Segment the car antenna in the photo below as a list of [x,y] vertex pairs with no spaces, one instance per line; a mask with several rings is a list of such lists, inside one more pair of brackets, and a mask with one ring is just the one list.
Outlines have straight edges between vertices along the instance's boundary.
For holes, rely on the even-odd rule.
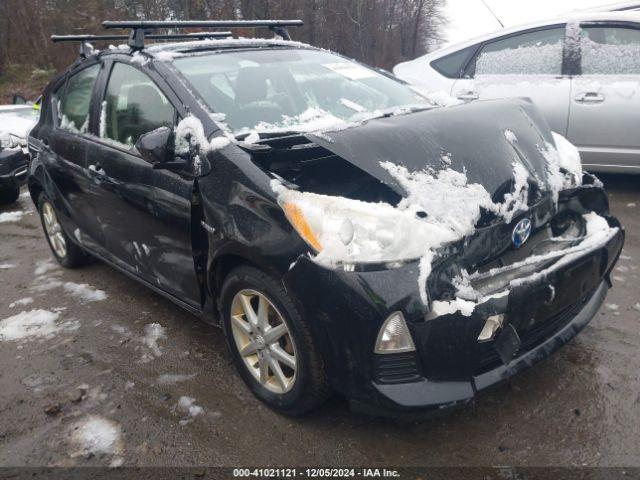
[[481,1],[487,9],[492,15],[500,25],[504,30],[504,25],[502,21],[500,19],[490,7],[486,2],[485,0],[481,0]]
[[303,26],[302,20],[217,20],[208,21],[188,20],[186,21],[104,21],[102,24],[105,29],[130,29],[128,44],[133,50],[140,50],[144,48],[144,42],[145,38],[151,38],[146,34],[154,29],[177,28],[267,28],[273,32],[277,36],[285,40],[290,40],[291,38],[286,27]]

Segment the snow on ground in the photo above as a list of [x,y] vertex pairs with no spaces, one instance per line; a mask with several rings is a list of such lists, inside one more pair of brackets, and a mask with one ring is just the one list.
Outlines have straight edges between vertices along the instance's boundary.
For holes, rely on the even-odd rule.
[[27,305],[33,303],[33,298],[31,297],[27,297],[15,301],[10,304],[8,308],[14,308],[17,306],[22,306]]
[[[63,282],[57,279],[45,276],[44,274],[37,277],[35,283],[30,290],[41,293],[50,291],[54,289],[62,288],[68,294],[83,302],[91,302],[102,301],[107,298],[107,294],[102,290],[97,289],[87,284],[80,284],[72,282]],[[47,273],[49,272],[49,265],[43,264],[36,269],[36,274],[40,268],[40,271]]]
[[151,354],[147,353],[143,354],[141,361],[146,362],[151,361],[154,357],[158,357],[162,355],[161,349],[158,345],[158,340],[166,338],[166,329],[156,322],[145,326],[144,331],[145,333],[141,340],[143,344],[151,350]]
[[87,284],[79,284],[71,282],[67,282],[63,284],[64,290],[68,293],[84,302],[88,302],[101,301],[106,299],[107,297],[106,293]]
[[34,272],[34,276],[40,276],[45,274],[53,270],[58,269],[58,265],[49,259],[47,260],[40,261],[36,263],[36,268]]
[[112,456],[110,466],[114,467],[122,465],[122,456],[124,449],[124,443],[122,437],[122,431],[120,425],[103,417],[95,415],[91,415],[86,418],[76,423],[72,430],[72,440],[78,450],[71,454],[71,457]]
[[196,374],[163,374],[158,377],[157,382],[160,385],[174,385],[178,383],[190,380],[196,377]]
[[11,268],[15,268],[15,266],[14,264],[4,263],[5,264],[0,264],[0,270],[11,269]]
[[58,333],[65,330],[75,330],[80,327],[78,321],[58,322],[60,314],[56,312],[38,309],[38,310],[25,311],[0,321],[0,341],[16,341],[40,338],[50,338],[54,336]]
[[31,287],[31,290],[40,293],[47,292],[54,289],[62,287],[63,282],[53,278],[42,276],[44,277],[38,277],[36,284]]
[[0,223],[5,223],[16,222],[20,221],[25,214],[25,212],[21,211],[11,211],[13,212],[8,212],[0,213]]
[[628,202],[627,207],[632,208],[636,207],[638,205],[635,203],[629,203]]
[[204,411],[202,407],[195,404],[195,399],[191,397],[185,396],[181,396],[178,401],[177,408],[180,411],[186,414],[180,421],[180,425],[185,425],[193,421],[193,418],[203,413]]

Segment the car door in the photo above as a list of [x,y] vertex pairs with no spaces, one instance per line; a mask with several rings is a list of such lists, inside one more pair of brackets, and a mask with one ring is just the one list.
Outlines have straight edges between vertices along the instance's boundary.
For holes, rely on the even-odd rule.
[[582,24],[580,38],[580,74],[573,77],[568,138],[580,149],[584,165],[593,170],[640,171],[640,25],[631,23]]
[[465,78],[457,80],[452,90],[453,96],[466,101],[481,99],[524,97],[532,99],[545,116],[552,130],[565,135],[567,130],[571,81],[564,69],[564,57],[565,25],[554,25],[497,38],[483,43],[467,66],[465,72]]
[[93,199],[93,207],[100,218],[108,252],[112,261],[156,287],[192,305],[200,305],[201,296],[196,277],[191,238],[191,202],[194,180],[190,174],[156,169],[141,157],[133,145],[141,135],[164,126],[174,127],[177,117],[174,94],[163,84],[161,88],[150,76],[136,67],[122,62],[113,62],[105,88],[100,114],[99,131],[89,152],[87,164],[100,191]]
[[91,248],[98,248],[102,243],[99,226],[94,213],[87,201],[88,192],[91,188],[91,184],[85,173],[90,120],[91,100],[98,75],[102,66],[100,63],[95,63],[70,76],[58,89],[53,97],[53,107],[54,117],[50,126],[42,132],[43,151],[40,153],[45,161],[48,173],[59,197],[53,200],[60,203],[57,207],[59,215],[68,232]]

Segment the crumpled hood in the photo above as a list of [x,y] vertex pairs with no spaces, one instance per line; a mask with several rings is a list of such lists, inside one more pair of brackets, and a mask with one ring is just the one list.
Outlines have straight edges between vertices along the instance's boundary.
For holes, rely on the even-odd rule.
[[548,144],[553,144],[552,134],[545,120],[530,101],[522,99],[480,101],[453,107],[439,108],[410,114],[374,119],[356,127],[320,135],[309,135],[313,141],[382,181],[401,194],[405,193],[390,172],[381,166],[381,162],[391,162],[405,167],[410,171],[422,171],[429,167],[438,170],[448,167],[467,174],[468,182],[481,184],[492,196],[501,196],[514,180],[514,162],[522,162],[532,177],[537,178],[543,189],[548,179],[545,158],[541,150]]

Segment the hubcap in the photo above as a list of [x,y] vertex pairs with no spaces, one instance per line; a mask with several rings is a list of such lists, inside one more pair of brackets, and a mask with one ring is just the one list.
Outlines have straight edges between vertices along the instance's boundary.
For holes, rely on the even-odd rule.
[[49,202],[45,202],[42,209],[42,213],[44,221],[45,232],[55,253],[58,257],[63,258],[66,256],[67,250],[66,241],[63,234],[61,226],[58,221],[57,217],[53,208]]
[[288,327],[281,314],[265,295],[253,290],[242,290],[236,294],[233,300],[231,310],[231,323],[233,338],[245,365],[249,371],[259,383],[272,392],[282,394],[291,390],[296,380],[297,364],[296,348]]

